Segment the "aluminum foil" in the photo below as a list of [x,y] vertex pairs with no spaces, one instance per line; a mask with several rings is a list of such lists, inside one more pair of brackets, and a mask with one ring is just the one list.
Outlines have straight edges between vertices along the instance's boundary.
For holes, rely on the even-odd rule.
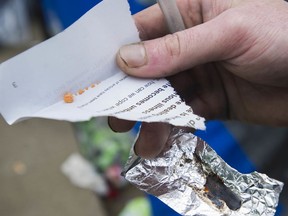
[[213,149],[202,140],[191,133],[175,128],[171,134],[167,143],[167,147],[156,159],[141,159],[132,152],[124,170],[124,175],[126,179],[140,189],[157,197],[181,215],[190,216],[209,216],[240,215],[267,216],[274,215],[278,204],[278,198],[283,187],[283,183],[268,177],[267,175],[256,172],[248,174],[243,174],[232,168],[221,158],[217,154]]

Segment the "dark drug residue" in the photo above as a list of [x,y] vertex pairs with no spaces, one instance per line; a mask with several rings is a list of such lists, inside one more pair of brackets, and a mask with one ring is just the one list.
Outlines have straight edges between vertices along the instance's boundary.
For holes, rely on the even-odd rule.
[[228,187],[224,184],[223,180],[216,174],[211,171],[209,164],[204,163],[201,158],[202,158],[201,155],[205,147],[205,143],[203,142],[198,142],[194,153],[195,158],[197,162],[200,166],[202,170],[206,175],[206,182],[204,190],[205,194],[210,201],[219,209],[223,208],[223,202],[232,210],[237,210],[241,207],[242,203],[241,199]]
[[211,201],[211,202],[219,208],[221,208],[223,204],[222,203],[223,200],[231,210],[236,210],[240,208],[241,206],[241,199],[228,188],[217,175],[213,174],[207,176],[205,187],[205,191],[207,195],[207,196]]

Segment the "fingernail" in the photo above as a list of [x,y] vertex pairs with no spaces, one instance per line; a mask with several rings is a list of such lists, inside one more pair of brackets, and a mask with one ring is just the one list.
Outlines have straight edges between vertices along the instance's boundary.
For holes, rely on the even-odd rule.
[[141,43],[136,43],[138,44],[133,44],[124,46],[120,48],[119,53],[120,57],[128,67],[133,68],[141,67],[147,63],[146,51],[143,44]]

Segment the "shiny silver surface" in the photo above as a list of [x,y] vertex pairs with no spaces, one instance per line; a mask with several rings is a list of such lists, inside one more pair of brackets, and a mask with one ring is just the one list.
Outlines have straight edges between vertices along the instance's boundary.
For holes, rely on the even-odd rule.
[[124,173],[126,179],[140,189],[157,197],[176,211],[185,216],[200,215],[222,216],[227,215],[256,215],[266,216],[274,215],[278,202],[279,195],[283,187],[283,183],[270,178],[264,174],[256,172],[248,174],[243,174],[232,168],[221,159],[212,148],[199,138],[180,129],[175,128],[170,137],[167,143],[167,149],[154,159],[140,159],[132,152],[130,158],[127,163]]

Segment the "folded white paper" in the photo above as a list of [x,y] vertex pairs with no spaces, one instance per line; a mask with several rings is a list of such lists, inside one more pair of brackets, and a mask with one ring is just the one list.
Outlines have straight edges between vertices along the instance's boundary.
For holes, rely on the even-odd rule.
[[[187,126],[201,129],[205,128],[204,119],[194,114],[191,108],[182,101],[166,79],[139,79],[127,76],[119,70],[115,62],[115,56],[120,46],[139,41],[138,33],[130,12],[128,3],[124,0],[119,1],[111,0],[104,0],[92,9],[66,30],[50,39],[1,64],[0,69],[0,110],[1,114],[9,124],[28,118],[37,117],[71,121],[84,121],[96,116],[113,116],[123,119],[150,122],[167,122],[177,126]],[[63,95],[68,92],[74,93],[74,103],[67,103],[63,102]]]

